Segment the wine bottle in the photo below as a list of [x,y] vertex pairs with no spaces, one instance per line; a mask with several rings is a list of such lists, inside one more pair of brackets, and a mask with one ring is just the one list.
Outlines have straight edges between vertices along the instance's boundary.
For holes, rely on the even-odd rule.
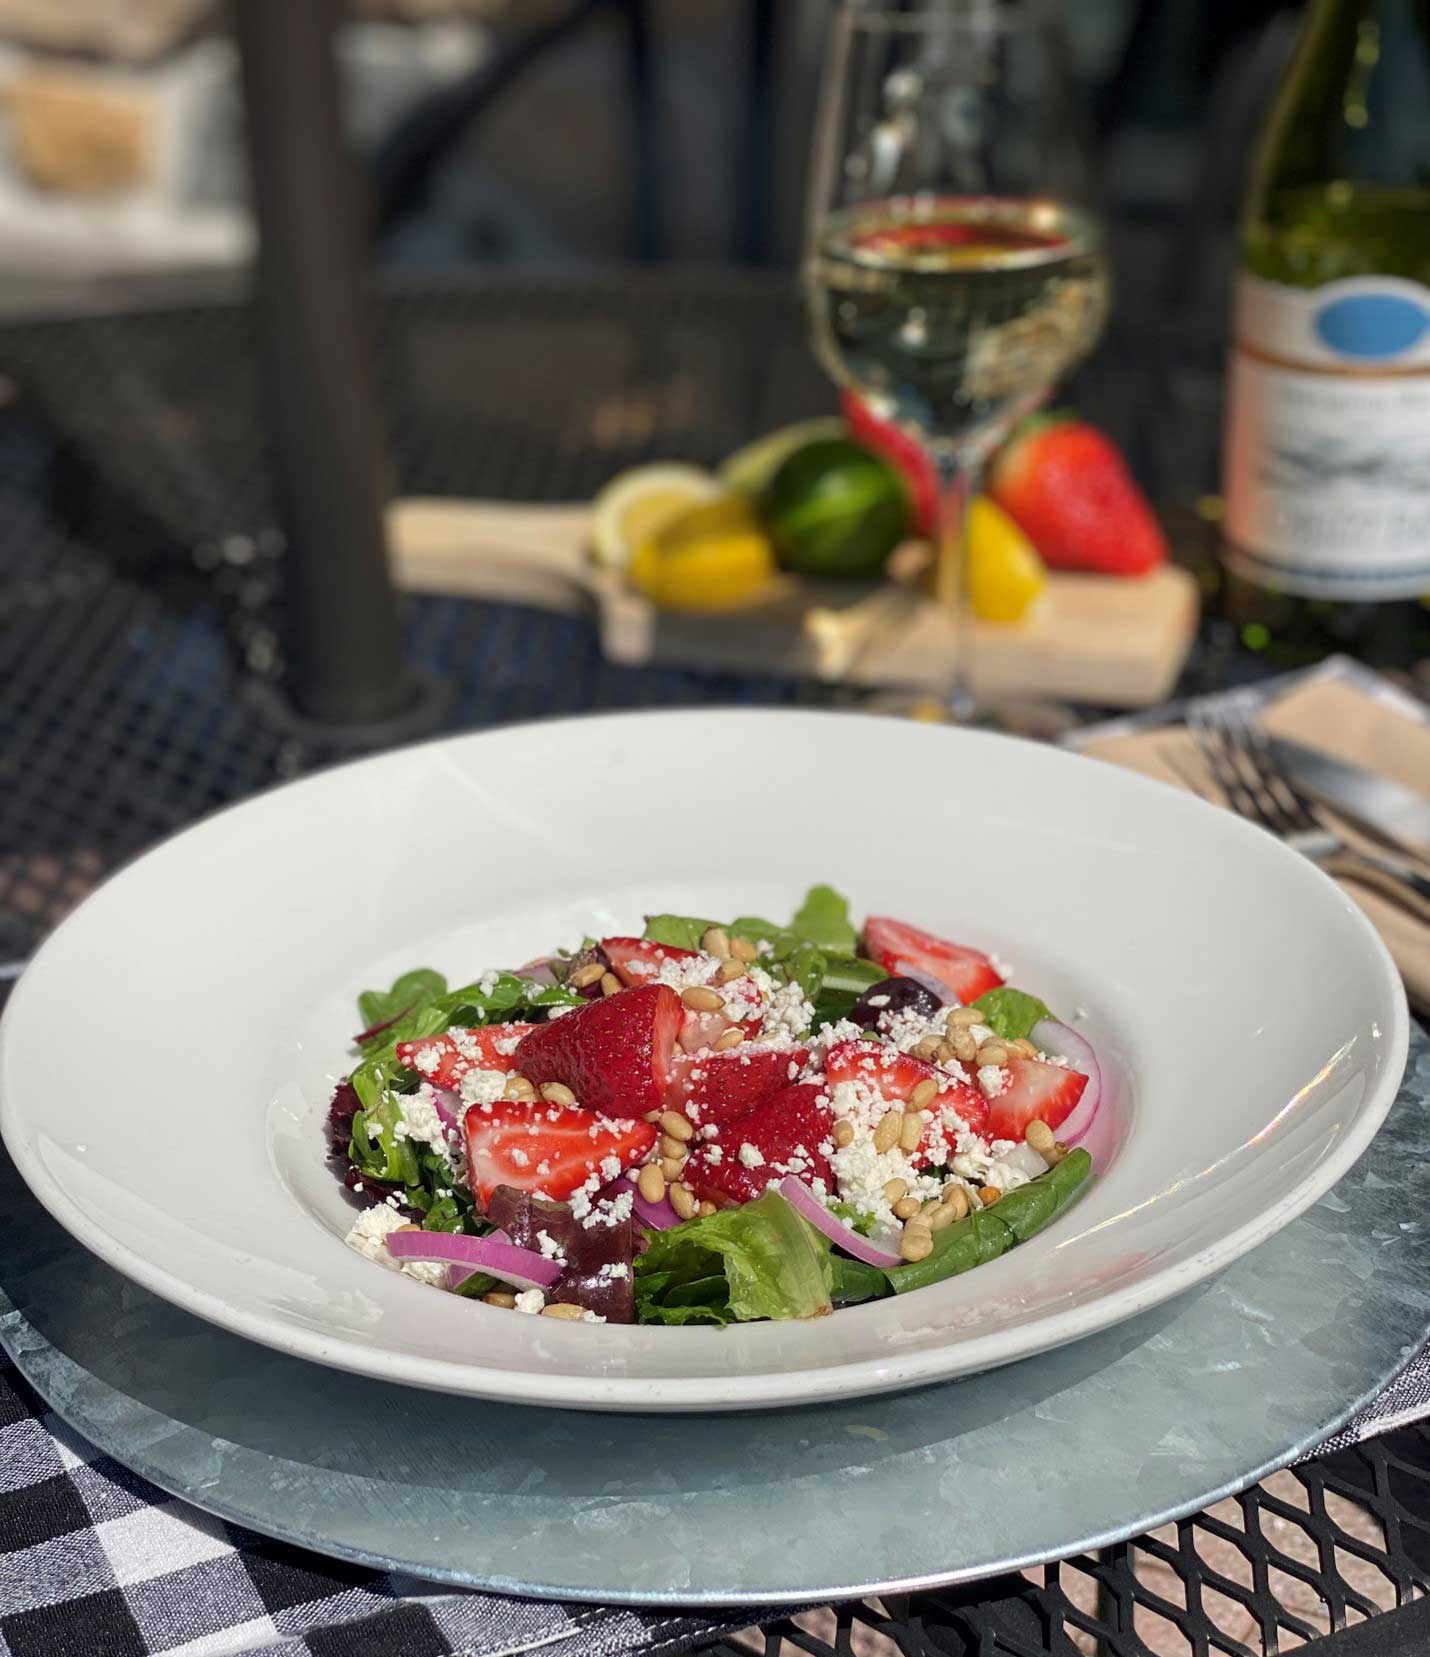
[[1392,660],[1419,648],[1430,621],[1430,283],[1430,0],[1311,0],[1298,44],[1274,100],[1254,161],[1241,229],[1224,454],[1225,493],[1224,554],[1231,608],[1248,643],[1310,654],[1337,646]]

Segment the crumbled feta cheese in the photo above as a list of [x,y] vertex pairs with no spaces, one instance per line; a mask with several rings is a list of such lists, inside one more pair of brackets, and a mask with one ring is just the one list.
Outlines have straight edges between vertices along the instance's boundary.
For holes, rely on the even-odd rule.
[[597,1282],[611,1282],[627,1279],[630,1275],[630,1269],[626,1262],[609,1262],[603,1263],[595,1274]]
[[543,1257],[563,1266],[566,1264],[566,1257],[559,1245],[551,1236],[547,1230],[543,1229],[536,1233],[539,1251]]
[[[783,1046],[792,1044],[808,1029],[813,1018],[813,1006],[797,983],[777,985],[771,979],[768,992],[760,985],[765,998],[764,1012],[755,1044],[762,1046]],[[757,971],[756,979],[769,976]]]
[[765,1159],[759,1148],[748,1142],[744,1142],[739,1146],[738,1155],[740,1163],[748,1169],[753,1169],[764,1165]]
[[[654,981],[674,988],[678,991],[687,988],[707,985],[721,966],[720,958],[706,952],[698,952],[691,956],[661,959],[655,970]],[[642,972],[648,972],[650,967],[642,963]]]
[[707,1161],[712,1165],[718,1165],[723,1161],[724,1153],[723,1148],[717,1144],[710,1144],[705,1153]]
[[1001,1160],[996,1160],[989,1165],[985,1175],[985,1182],[1006,1193],[1030,1182],[1030,1176],[1017,1166]]
[[1004,1090],[1008,1081],[1008,1074],[1001,1066],[986,1064],[979,1067],[977,1071],[978,1084],[985,1097],[992,1099],[998,1097]]
[[543,1291],[537,1288],[532,1288],[518,1293],[515,1298],[516,1310],[529,1315],[535,1315],[541,1312],[545,1304],[545,1297]]
[[496,987],[502,975],[498,970],[490,969],[484,973],[478,981],[477,988],[483,996],[490,996]]
[[467,1072],[462,1078],[458,1088],[464,1104],[493,1104],[502,1097],[507,1081],[506,1074],[499,1071],[479,1068]]

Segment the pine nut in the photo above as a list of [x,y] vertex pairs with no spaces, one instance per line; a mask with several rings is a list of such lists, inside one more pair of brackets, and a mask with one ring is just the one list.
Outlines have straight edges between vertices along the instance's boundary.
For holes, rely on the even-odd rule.
[[1001,1067],[1006,1064],[1009,1056],[1008,1049],[1003,1042],[996,1040],[987,1040],[978,1048],[976,1055],[978,1066],[992,1065]]
[[711,925],[703,932],[700,942],[701,951],[721,957],[728,957],[730,953],[730,939],[722,927]]
[[936,1232],[946,1228],[961,1217],[949,1204],[939,1204],[928,1215],[928,1221],[931,1231]]
[[755,944],[742,936],[734,936],[729,941],[729,950],[732,957],[743,962],[754,962],[758,957],[758,951]]
[[923,1134],[925,1124],[922,1111],[912,1111],[904,1115],[900,1127],[899,1141],[901,1149],[906,1153],[911,1153],[917,1149]]
[[832,1132],[833,1142],[837,1148],[845,1148],[851,1144],[855,1136],[853,1124],[844,1117],[835,1122]]
[[939,1044],[935,1057],[935,1062],[942,1066],[946,1066],[954,1062],[958,1058],[957,1048],[951,1040],[945,1040]]
[[658,1123],[661,1112],[658,1110],[653,1110],[644,1114],[641,1119],[645,1123],[654,1125]]
[[996,1186],[988,1185],[981,1188],[979,1195],[981,1203],[985,1207],[992,1206],[1001,1199],[1003,1192]]
[[572,971],[567,980],[568,987],[577,990],[582,990],[600,982],[607,969],[603,962],[594,960],[586,963]]
[[1038,1059],[1038,1049],[1028,1038],[1017,1038],[1007,1044],[1011,1054],[1031,1059]]
[[895,1217],[901,1220],[906,1221],[911,1219],[920,1212],[922,1205],[917,1197],[910,1195],[901,1198],[892,1205],[892,1211]]
[[659,1142],[659,1153],[661,1157],[683,1161],[689,1153],[689,1144],[668,1133],[662,1133]]
[[722,984],[727,983],[745,975],[746,969],[745,964],[733,958],[723,960],[715,975],[716,982]]
[[970,1211],[970,1204],[967,1192],[961,1185],[951,1182],[944,1189],[942,1196],[942,1208],[949,1213],[952,1221],[962,1220]]
[[504,1291],[491,1291],[482,1296],[483,1303],[492,1306],[507,1309],[515,1309],[516,1299],[514,1294]]
[[1030,1147],[1041,1155],[1052,1149],[1055,1143],[1055,1137],[1051,1129],[1040,1119],[1035,1118],[1029,1123],[1025,1133],[1025,1140]]
[[406,1223],[393,1229],[393,1234],[397,1234],[418,1232],[422,1230],[421,1224],[413,1223]]
[[686,1159],[683,1155],[679,1157],[662,1157],[659,1164],[662,1173],[668,1184],[678,1180],[685,1166]]
[[959,1029],[952,1034],[947,1045],[952,1049],[953,1056],[961,1063],[972,1063],[977,1055],[977,1042],[968,1029]]
[[539,1089],[540,1097],[547,1103],[562,1106],[575,1106],[577,1097],[570,1088],[559,1082],[554,1081],[542,1084]]
[[658,1163],[650,1163],[641,1168],[637,1184],[640,1194],[647,1202],[658,1203],[663,1200],[666,1194],[666,1180]]
[[699,1205],[698,1213],[700,1217],[707,1217],[716,1213],[716,1207],[714,1203],[708,1200],[702,1200]]
[[907,1193],[908,1187],[907,1182],[900,1178],[892,1178],[883,1186],[881,1194],[884,1200],[892,1204],[895,1203]]
[[660,1114],[659,1125],[664,1133],[675,1140],[687,1145],[693,1138],[695,1130],[689,1119],[679,1112],[672,1110],[666,1110]]
[[576,1321],[582,1319],[584,1315],[584,1310],[581,1306],[569,1303],[550,1303],[542,1308],[542,1316],[564,1321]]
[[951,1035],[955,1030],[983,1022],[984,1014],[977,1008],[968,1006],[951,1009],[945,1017],[945,1025]]
[[690,1219],[696,1214],[698,1206],[697,1199],[688,1187],[680,1182],[669,1187],[668,1195],[673,1208],[682,1220]]
[[713,1050],[717,1052],[729,1051],[741,1044],[745,1038],[745,1031],[740,1026],[732,1026],[719,1037],[713,1045]]
[[936,1078],[928,1077],[918,1082],[909,1095],[908,1108],[912,1110],[922,1110],[931,1104],[940,1091],[940,1084]]
[[1055,1140],[1052,1146],[1043,1154],[1050,1167],[1055,1166],[1067,1157],[1070,1148],[1062,1142]]
[[620,978],[611,972],[605,972],[599,981],[602,994],[609,997],[620,992],[624,986]]
[[899,1243],[899,1255],[905,1262],[916,1262],[927,1258],[933,1251],[933,1237],[930,1227],[925,1223],[921,1223],[916,1219],[905,1224]]
[[717,992],[705,986],[689,986],[681,992],[681,999],[685,1006],[694,1011],[705,1012],[721,1011],[724,1006],[724,1000]]
[[535,1097],[536,1091],[530,1080],[523,1075],[512,1075],[507,1081],[503,1091],[503,1098],[510,1101],[530,1100]]
[[896,1108],[885,1113],[875,1128],[873,1136],[873,1146],[876,1153],[884,1154],[893,1149],[900,1139],[900,1132],[903,1120],[903,1112]]
[[935,1062],[942,1043],[937,1036],[929,1036],[919,1041],[912,1050],[912,1056],[925,1062]]

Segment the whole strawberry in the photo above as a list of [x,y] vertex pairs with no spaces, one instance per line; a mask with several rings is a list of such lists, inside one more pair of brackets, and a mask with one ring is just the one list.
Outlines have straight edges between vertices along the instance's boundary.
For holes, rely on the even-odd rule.
[[1047,565],[1054,569],[1126,575],[1143,574],[1165,560],[1168,549],[1163,531],[1115,445],[1097,428],[1066,414],[1037,415],[1019,425],[989,468],[988,492],[1026,533]]

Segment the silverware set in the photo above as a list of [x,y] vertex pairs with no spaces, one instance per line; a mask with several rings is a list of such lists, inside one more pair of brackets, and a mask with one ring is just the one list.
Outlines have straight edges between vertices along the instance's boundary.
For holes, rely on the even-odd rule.
[[1345,873],[1360,877],[1430,922],[1430,880],[1407,859],[1349,844],[1331,818],[1284,761],[1287,751],[1299,770],[1301,753],[1331,775],[1330,791],[1346,816],[1414,856],[1425,853],[1402,835],[1405,828],[1430,820],[1430,802],[1367,772],[1269,736],[1237,709],[1203,707],[1190,710],[1186,726],[1205,768],[1206,777],[1191,775],[1183,757],[1169,749],[1164,756],[1185,784],[1204,799],[1227,806],[1332,873]]

